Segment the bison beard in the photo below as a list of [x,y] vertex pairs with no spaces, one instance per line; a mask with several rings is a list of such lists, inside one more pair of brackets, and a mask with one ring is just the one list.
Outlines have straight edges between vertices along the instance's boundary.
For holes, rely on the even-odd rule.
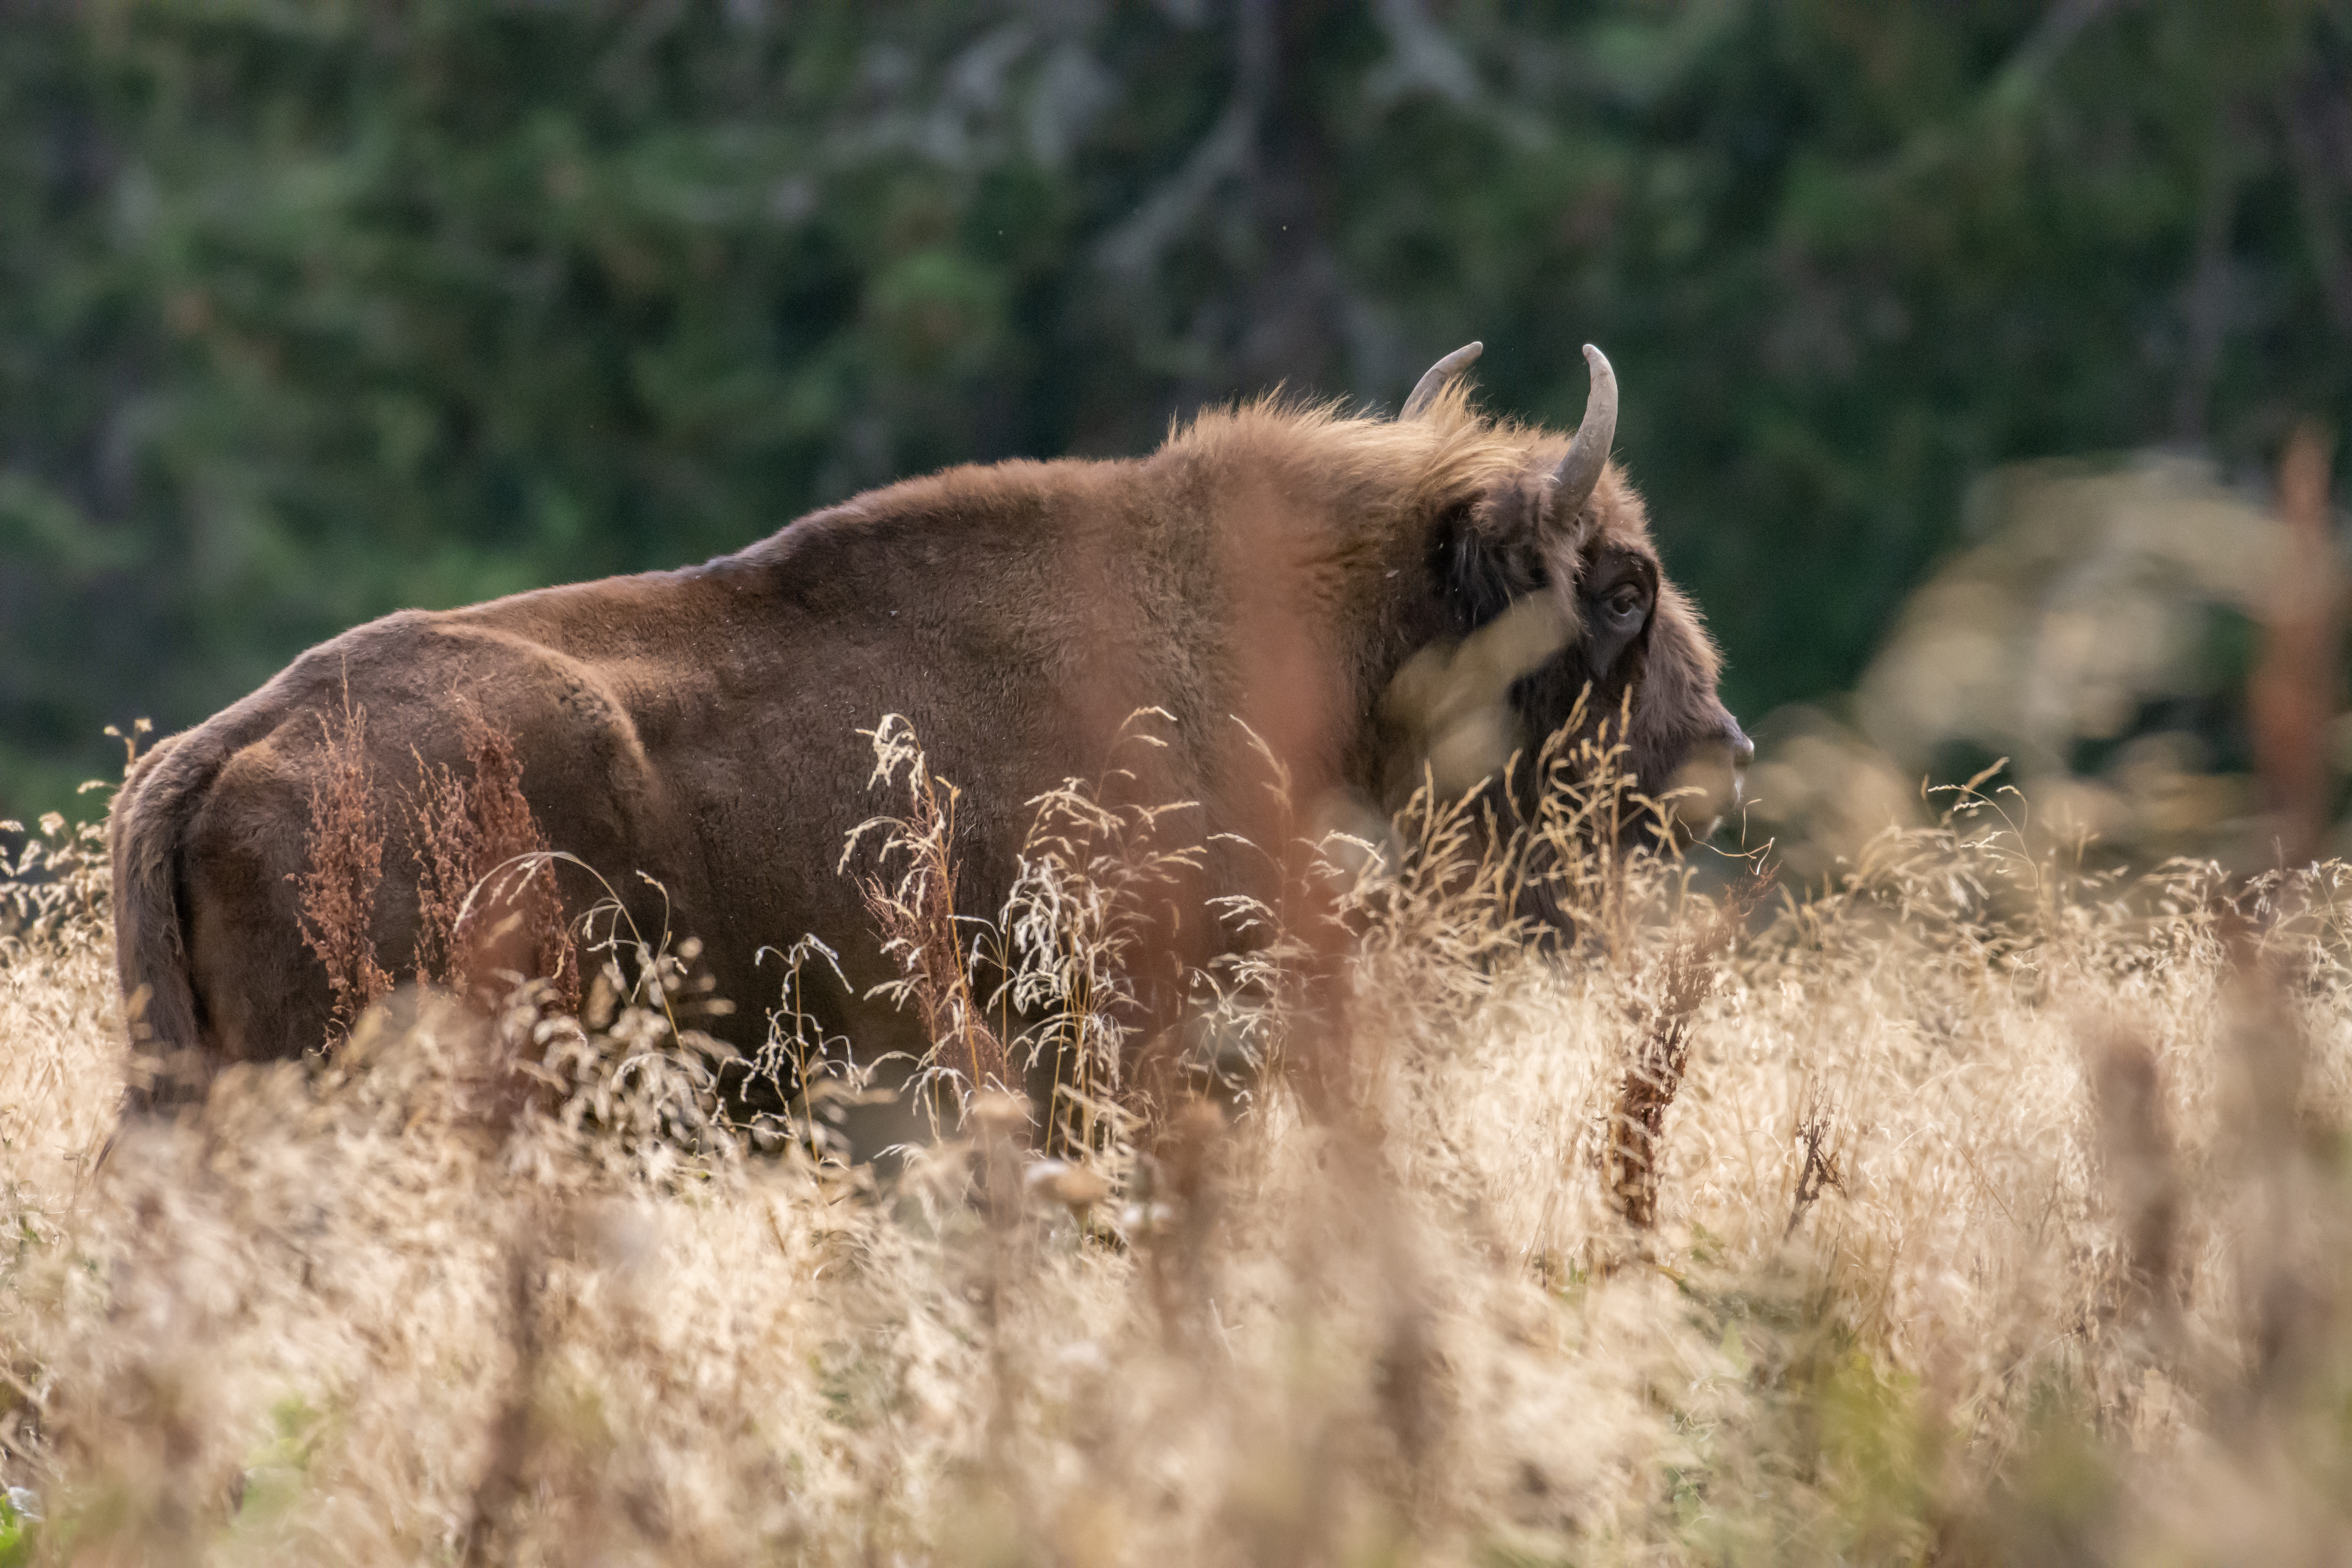
[[[856,878],[835,871],[844,837],[872,815],[870,730],[886,712],[908,720],[938,774],[958,784],[956,911],[992,914],[1012,885],[1034,801],[1067,779],[1101,777],[1122,723],[1143,708],[1165,710],[1168,742],[1126,779],[1136,803],[1197,802],[1201,844],[1282,842],[1270,767],[1302,808],[1338,791],[1384,803],[1426,763],[1444,787],[1465,787],[1571,715],[1621,715],[1635,783],[1652,796],[1690,787],[1683,816],[1697,826],[1727,805],[1751,748],[1717,697],[1717,657],[1694,609],[1661,575],[1641,500],[1607,458],[1614,427],[1615,378],[1595,350],[1591,404],[1574,438],[1477,416],[1456,379],[1476,345],[1435,365],[1393,423],[1268,402],[1202,414],[1148,458],[965,467],[860,496],[702,566],[542,590],[453,612],[400,612],[314,647],[257,693],[142,758],[112,814],[119,973],[152,1055],[177,1064],[166,1090],[194,1093],[220,1065],[319,1050],[350,1005],[302,919],[315,800],[353,776],[394,783],[474,773],[486,726],[509,742],[528,811],[547,845],[646,893],[641,921],[695,936],[751,1049],[763,1037],[757,953],[813,932],[841,949],[843,978],[803,1001],[866,1055],[927,1045],[871,988],[893,977]],[[374,884],[373,952],[335,955],[347,970],[411,975],[447,889],[412,854],[392,853]],[[1210,853],[1176,904],[1197,910],[1265,862]],[[1211,958],[1216,922],[1180,915],[1169,923],[1180,961]]]

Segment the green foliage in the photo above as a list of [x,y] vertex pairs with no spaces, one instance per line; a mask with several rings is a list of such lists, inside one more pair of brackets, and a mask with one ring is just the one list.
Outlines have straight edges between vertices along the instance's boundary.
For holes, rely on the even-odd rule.
[[34,813],[107,763],[99,727],[145,713],[176,728],[236,698],[305,644],[383,611],[705,558],[864,487],[960,459],[1141,452],[1187,407],[1272,385],[1393,402],[1429,358],[1475,336],[1493,405],[1569,423],[1583,403],[1582,341],[1607,346],[1627,388],[1619,447],[1654,500],[1670,567],[1708,609],[1733,658],[1729,696],[1747,713],[1850,679],[1898,596],[1956,536],[1968,480],[2007,458],[2180,440],[2258,466],[2299,414],[2352,414],[2352,16],[2322,0],[2156,0],[2136,6],[1869,0],[1600,0],[1576,6],[1265,5],[623,4],[426,0],[390,7],[270,0],[31,0],[0,9],[0,810]]
[[0,1495],[0,1568],[18,1568],[31,1562],[37,1537],[37,1521],[19,1510],[9,1497]]

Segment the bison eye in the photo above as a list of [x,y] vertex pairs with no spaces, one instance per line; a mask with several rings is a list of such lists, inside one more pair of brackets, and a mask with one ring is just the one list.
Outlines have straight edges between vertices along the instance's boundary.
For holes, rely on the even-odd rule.
[[1603,599],[1601,605],[1602,614],[1612,629],[1624,631],[1641,624],[1646,609],[1645,596],[1635,584],[1625,584],[1621,585]]

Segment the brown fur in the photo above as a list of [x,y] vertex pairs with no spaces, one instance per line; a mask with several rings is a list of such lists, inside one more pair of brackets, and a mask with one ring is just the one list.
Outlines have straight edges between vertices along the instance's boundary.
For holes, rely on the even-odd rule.
[[[254,695],[151,752],[123,790],[113,817],[120,975],[155,1047],[193,1066],[301,1054],[325,1039],[335,994],[297,919],[311,795],[331,762],[321,721],[349,701],[367,712],[362,739],[377,787],[415,792],[468,760],[468,714],[511,737],[524,793],[545,840],[635,889],[643,871],[667,889],[669,930],[699,936],[719,986],[755,1028],[772,983],[753,955],[813,931],[840,947],[856,992],[891,973],[875,946],[857,880],[834,869],[845,834],[870,814],[868,730],[887,711],[908,716],[939,775],[961,785],[961,911],[991,912],[1008,889],[1034,798],[1067,778],[1098,775],[1121,721],[1150,705],[1174,716],[1172,738],[1137,792],[1200,802],[1202,831],[1274,842],[1279,828],[1244,722],[1289,772],[1297,801],[1347,788],[1379,799],[1412,737],[1381,700],[1408,658],[1470,637],[1516,602],[1549,594],[1567,646],[1511,688],[1528,739],[1555,727],[1590,680],[1607,711],[1630,700],[1632,757],[1644,788],[1664,791],[1694,755],[1746,746],[1716,695],[1717,657],[1693,608],[1660,577],[1640,498],[1612,468],[1578,518],[1555,517],[1546,479],[1567,437],[1476,416],[1456,387],[1423,419],[1394,424],[1265,402],[1202,415],[1143,460],[1019,462],[950,470],[860,496],[704,566],[543,590],[446,613],[397,613],[313,648]],[[1609,668],[1595,670],[1577,584],[1598,570],[1644,571],[1659,595],[1647,623]],[[416,972],[422,887],[413,846],[383,856],[374,963],[395,976]],[[866,1045],[895,1026],[836,993],[826,1021]],[[664,924],[658,897],[638,893],[647,925]],[[1198,894],[1235,874],[1212,858]]]

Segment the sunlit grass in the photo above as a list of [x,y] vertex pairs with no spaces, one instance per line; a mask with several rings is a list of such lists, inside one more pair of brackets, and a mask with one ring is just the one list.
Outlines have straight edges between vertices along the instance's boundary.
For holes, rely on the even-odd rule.
[[[1172,1104],[1087,1120],[1048,1165],[988,1098],[892,1180],[814,1157],[821,1137],[739,1145],[664,1005],[679,972],[618,965],[573,1023],[525,994],[493,1026],[450,1000],[400,992],[363,1018],[331,1063],[236,1071],[180,1122],[115,1129],[123,1068],[97,846],[58,826],[18,882],[0,970],[0,1479],[44,1516],[16,1550],[53,1561],[1383,1563],[2327,1561],[2352,1525],[2352,1332],[2344,1316],[2352,1026],[2339,868],[2247,887],[2179,864],[2146,879],[2084,876],[1976,799],[1938,827],[1881,837],[1818,895],[1780,895],[1738,924],[1656,863],[1601,863],[1578,846],[1589,791],[1536,826],[1575,948],[1532,957],[1517,939],[1514,859],[1469,817],[1423,808],[1380,854],[1341,843],[1311,899],[1252,906],[1281,965],[1233,965],[1202,991],[1212,1043],[1242,1040],[1272,1068],[1225,1110]],[[1101,1047],[1110,973],[1038,922],[1055,907],[1114,933],[1122,861],[1079,828],[1118,825],[1079,791],[1058,805],[1059,861],[1035,868],[994,950],[1027,963],[1037,1036]],[[942,1080],[1024,1046],[982,984],[960,1001]],[[1284,977],[1338,952],[1349,1001],[1336,1020]],[[879,885],[920,951],[923,889]],[[1108,1096],[1117,1057],[1094,1056],[1083,1089]],[[890,831],[920,847],[922,795]]]

